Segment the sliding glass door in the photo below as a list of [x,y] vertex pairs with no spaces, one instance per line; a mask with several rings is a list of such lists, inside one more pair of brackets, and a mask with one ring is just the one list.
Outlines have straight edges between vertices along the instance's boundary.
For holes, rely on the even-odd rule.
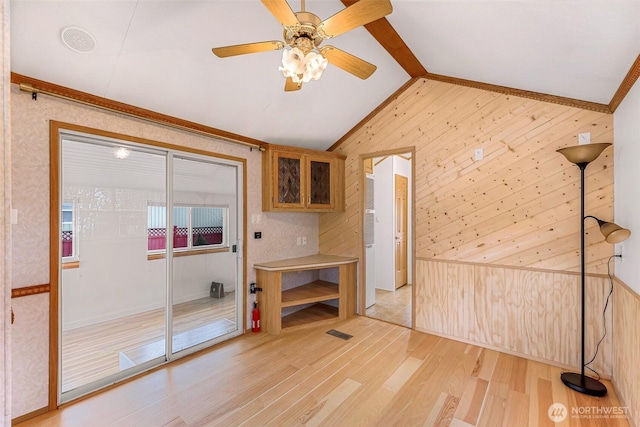
[[238,200],[237,183],[239,178],[235,167],[200,159],[175,156],[173,160],[173,179],[172,188],[173,198],[172,225],[174,230],[172,268],[173,285],[172,290],[172,353],[178,353],[192,347],[200,347],[204,343],[237,330],[240,322],[237,309],[242,292],[237,292],[237,268],[230,268],[238,263],[239,259],[233,249],[240,237],[238,233]]
[[242,242],[242,163],[90,135],[69,132],[62,134],[60,142],[60,176],[59,195],[60,230],[59,249],[59,401],[64,402],[190,352],[242,333],[242,263],[234,249]]

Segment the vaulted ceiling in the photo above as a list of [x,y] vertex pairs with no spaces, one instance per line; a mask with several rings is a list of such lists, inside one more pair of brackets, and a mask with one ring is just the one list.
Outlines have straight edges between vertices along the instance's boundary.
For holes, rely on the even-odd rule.
[[[11,69],[14,82],[38,80],[91,96],[150,111],[217,130],[231,138],[290,145],[325,150],[335,143],[413,78],[424,77],[568,103],[605,111],[616,103],[616,94],[630,70],[636,69],[640,50],[640,0],[515,0],[511,1],[461,0],[392,0],[393,12],[384,18],[331,39],[330,44],[378,66],[376,72],[364,81],[330,64],[319,81],[307,82],[300,91],[284,92],[285,78],[278,69],[283,54],[279,50],[220,59],[212,54],[211,47],[282,39],[282,26],[259,0],[157,1],[104,1],[12,0],[10,4]],[[62,42],[62,30],[76,26],[93,36],[96,48],[87,54],[72,50]],[[308,0],[305,9],[326,20],[354,0]],[[293,11],[299,11],[302,4],[297,0],[288,1]]]

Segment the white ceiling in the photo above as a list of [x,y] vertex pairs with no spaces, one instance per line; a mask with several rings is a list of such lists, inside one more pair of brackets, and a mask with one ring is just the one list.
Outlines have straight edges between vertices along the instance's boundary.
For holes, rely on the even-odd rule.
[[[310,82],[297,92],[283,92],[284,78],[279,70],[281,51],[268,52],[221,59],[211,54],[211,47],[282,39],[282,27],[259,0],[159,1],[102,1],[12,0],[10,4],[11,47],[11,71],[16,73],[267,142],[319,149],[327,149],[411,78],[363,27],[339,36],[328,43],[376,65],[379,69],[367,80],[361,80],[330,64],[320,80]],[[472,0],[392,0],[394,12],[386,18],[426,69],[431,73],[594,102],[608,104],[640,51],[640,0],[522,0],[500,1]],[[93,35],[98,45],[92,53],[75,53],[62,43],[60,31],[67,26],[79,26]],[[325,19],[345,7],[339,0],[307,0],[306,9]],[[300,10],[300,1],[288,1],[294,11]]]

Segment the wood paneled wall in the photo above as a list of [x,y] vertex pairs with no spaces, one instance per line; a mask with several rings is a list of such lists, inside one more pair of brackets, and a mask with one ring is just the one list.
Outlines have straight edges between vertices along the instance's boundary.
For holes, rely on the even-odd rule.
[[[592,142],[613,142],[612,115],[433,81],[419,79],[334,150],[346,156],[346,212],[334,214],[321,214],[319,244],[322,253],[361,257],[362,244],[360,204],[364,181],[360,175],[362,155],[415,148],[415,254],[418,259],[436,262],[435,273],[423,266],[415,273],[416,292],[423,297],[416,308],[416,326],[536,358],[540,357],[562,365],[577,365],[578,318],[572,312],[579,299],[577,276],[562,273],[579,271],[580,219],[580,175],[578,169],[555,150],[577,144],[579,133],[590,132]],[[606,220],[612,220],[613,192],[613,148],[609,148],[586,169],[586,212]],[[587,219],[586,252],[588,273],[605,273],[613,247],[604,242],[595,221]],[[437,261],[455,261],[460,263],[446,269],[448,287],[425,288],[430,280],[426,274],[445,274]],[[428,303],[426,290],[439,292],[466,293],[463,301],[476,311],[460,310],[453,295]],[[608,345],[599,364],[606,374],[611,372]],[[553,335],[548,335],[551,319],[572,322],[567,329],[554,324]],[[475,148],[484,148],[484,160],[474,161]],[[597,281],[595,291],[600,295],[601,281]]]
[[613,381],[619,396],[629,408],[630,415],[633,421],[632,425],[640,426],[640,370],[638,366],[638,358],[640,354],[640,296],[621,283],[616,280],[614,284],[613,315],[613,330],[615,335],[613,342]]
[[[322,215],[320,219],[320,252],[359,256],[360,224],[360,155],[415,146],[416,228],[416,257],[568,271],[579,271],[579,240],[580,214],[579,169],[554,150],[577,144],[578,133],[591,132],[591,142],[613,142],[611,115],[427,80],[419,80],[335,150],[346,156],[346,190],[347,208],[344,214]],[[613,183],[613,149],[609,148],[586,169],[586,212],[606,220],[612,219]],[[612,253],[612,246],[603,242],[595,221],[587,220],[587,259],[589,272],[606,273],[606,260]],[[474,161],[474,148],[484,148],[484,161]]]
[[[581,345],[580,326],[580,278],[578,274],[531,270],[418,259],[416,265],[416,295],[415,328],[419,330],[505,350],[511,353],[526,355],[532,358],[579,370]],[[611,285],[607,277],[586,277],[586,346],[585,357],[589,360],[594,353],[596,345],[604,333],[602,310]],[[607,310],[605,319],[608,333],[600,346],[597,357],[591,367],[604,376],[610,377],[612,372],[612,321],[611,310]]]

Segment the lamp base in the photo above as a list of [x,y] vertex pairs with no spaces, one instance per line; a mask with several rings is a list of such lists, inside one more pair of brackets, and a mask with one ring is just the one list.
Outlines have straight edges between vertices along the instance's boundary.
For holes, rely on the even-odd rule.
[[565,385],[574,390],[584,394],[601,397],[607,394],[607,387],[599,381],[587,376],[582,376],[581,374],[568,372],[561,374],[561,380]]

